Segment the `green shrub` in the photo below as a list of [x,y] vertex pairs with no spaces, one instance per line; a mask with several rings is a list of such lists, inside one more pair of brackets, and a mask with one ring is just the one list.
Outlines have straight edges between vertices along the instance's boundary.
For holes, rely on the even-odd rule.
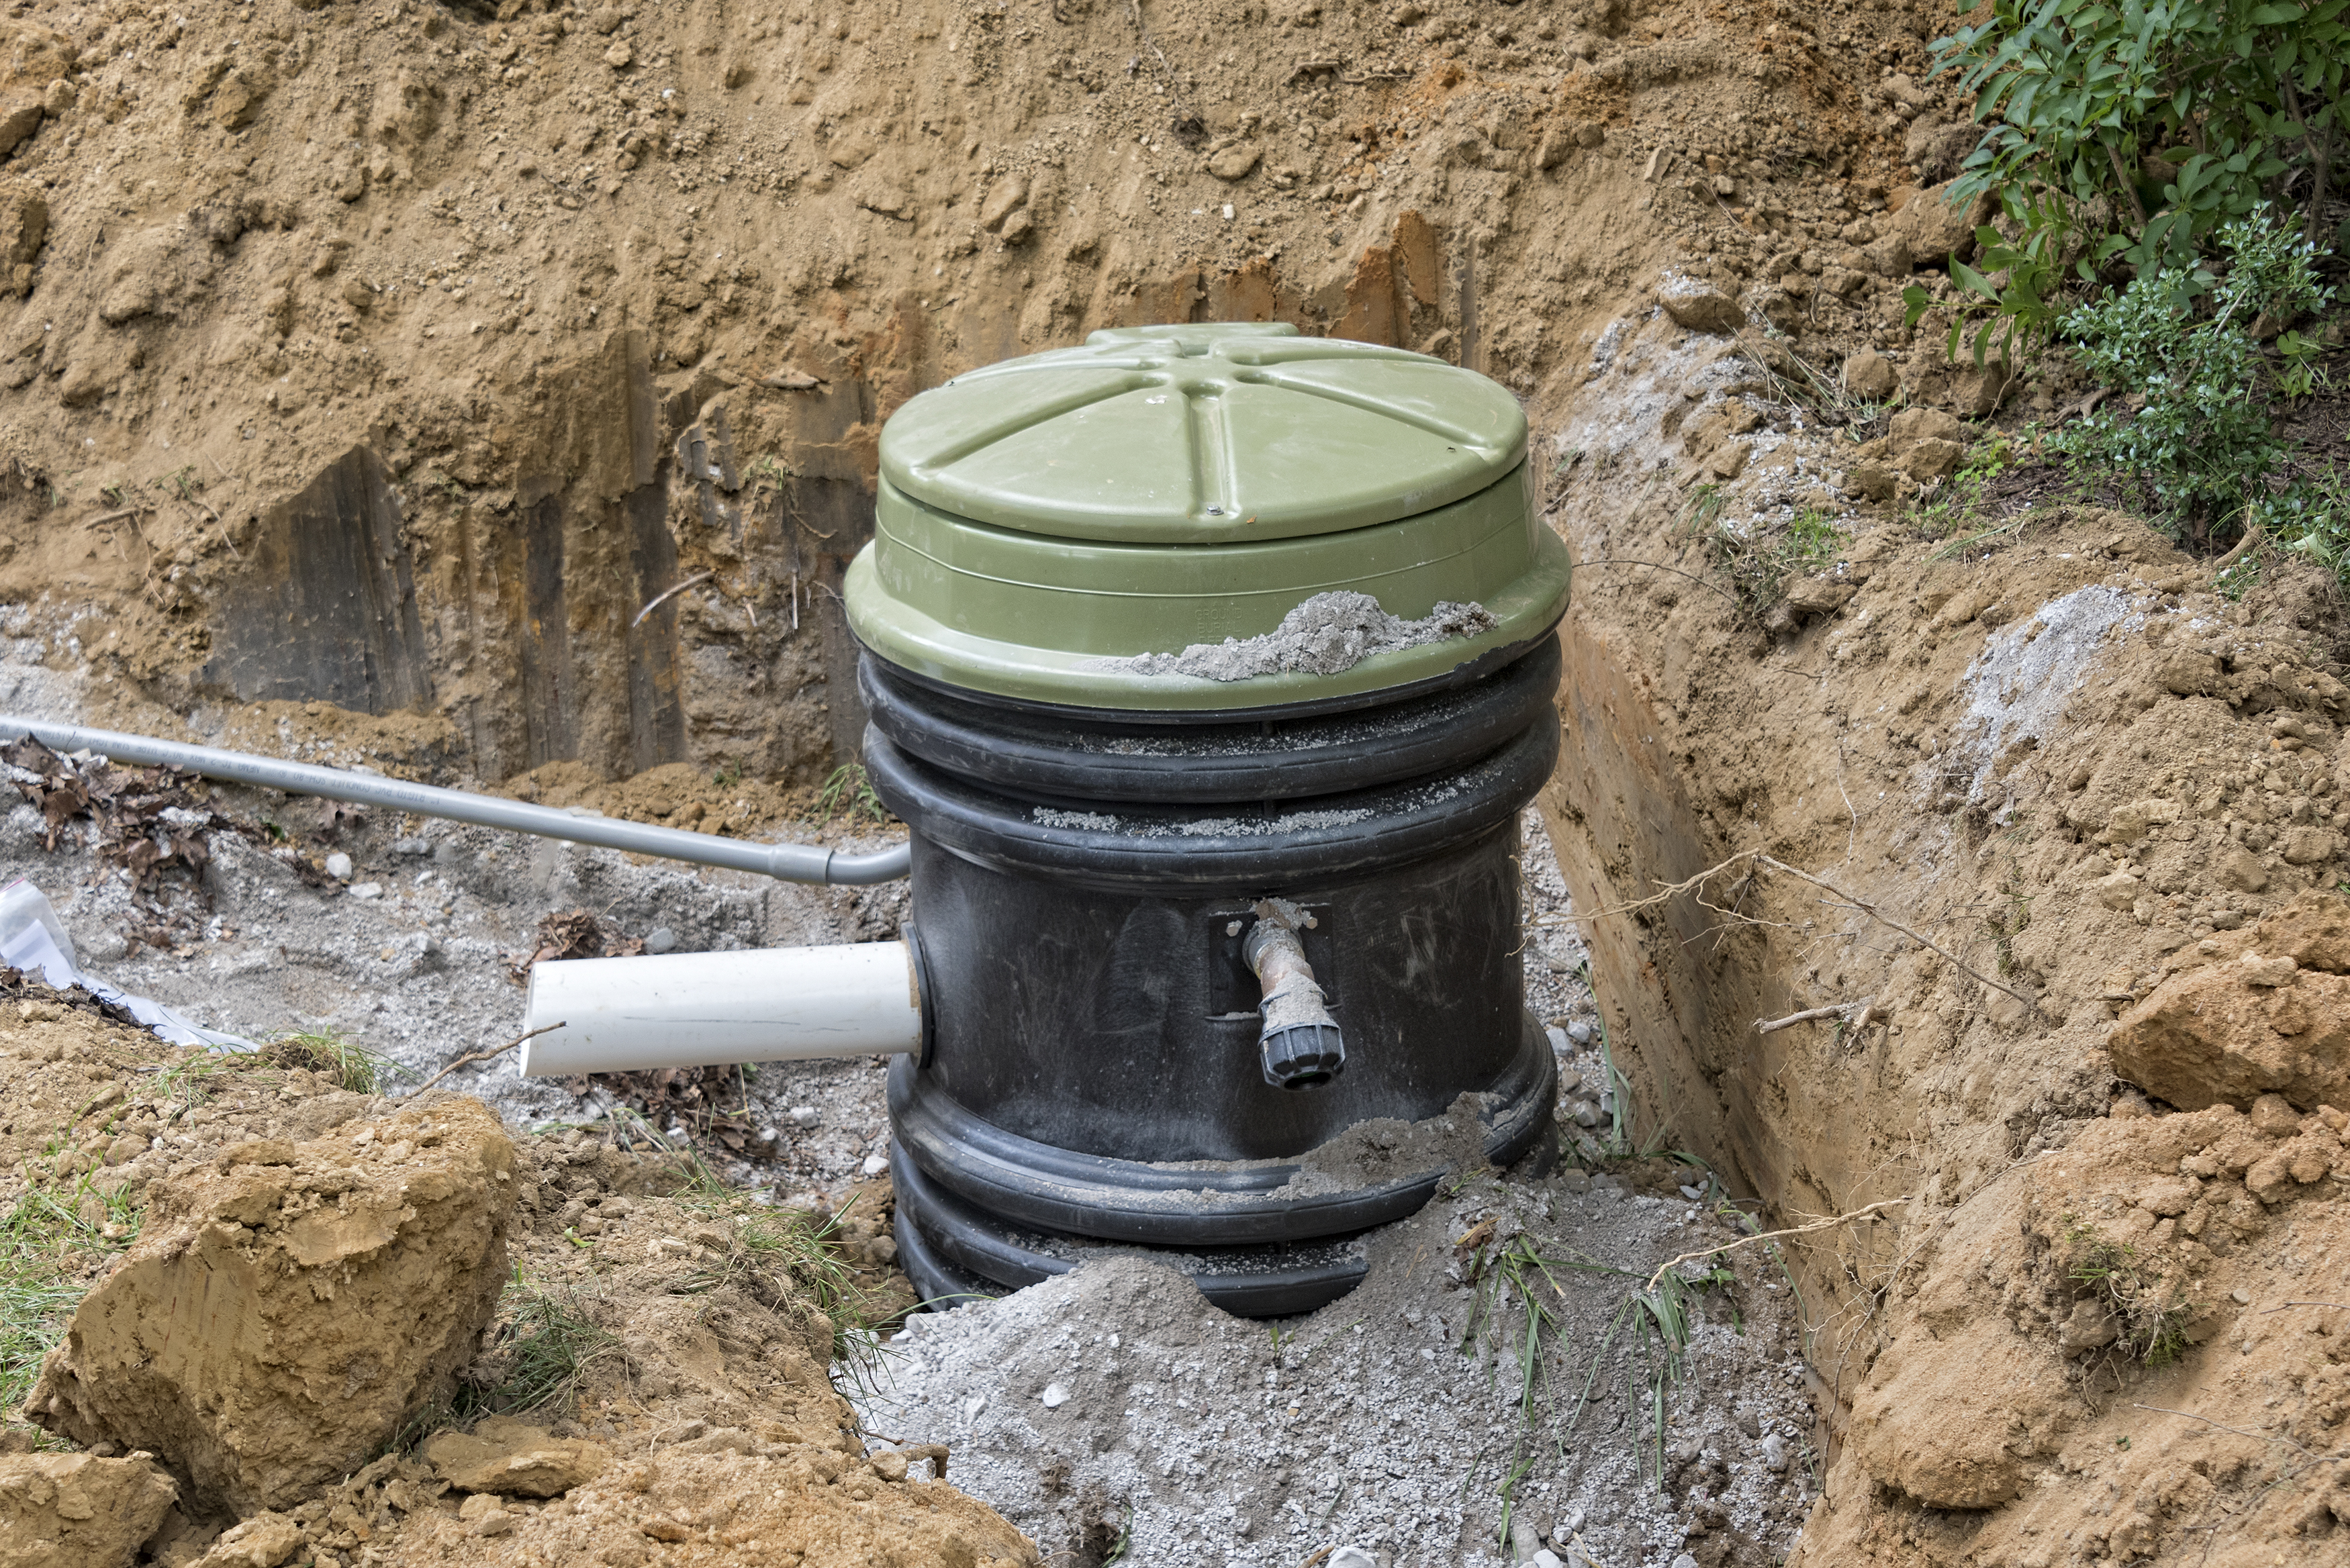
[[2285,452],[2272,429],[2266,405],[2279,379],[2251,329],[2260,317],[2287,319],[2326,304],[2331,296],[2314,275],[2315,249],[2262,211],[2223,225],[2216,239],[2228,265],[2220,274],[2199,268],[2186,277],[2168,268],[2147,269],[2121,292],[2070,312],[2064,327],[2077,338],[2081,363],[2096,380],[2142,406],[2105,409],[2050,438],[2051,447],[2123,474],[2164,523],[2208,538],[2218,523],[2259,521],[2249,510],[2270,505],[2269,483]]
[[[2287,193],[2303,215],[2303,240],[2315,242],[2328,192],[2331,159],[2350,126],[2350,0],[2305,4],[2220,0],[1994,0],[1989,19],[1937,42],[1938,69],[1960,71],[1988,131],[1964,166],[1953,196],[1965,201],[1984,191],[2001,197],[2012,219],[2030,229],[2087,228],[2097,242],[2079,263],[2082,275],[2118,253],[2138,267],[2185,265],[2213,233]],[[2058,201],[2033,201],[2032,192],[2052,192]]]

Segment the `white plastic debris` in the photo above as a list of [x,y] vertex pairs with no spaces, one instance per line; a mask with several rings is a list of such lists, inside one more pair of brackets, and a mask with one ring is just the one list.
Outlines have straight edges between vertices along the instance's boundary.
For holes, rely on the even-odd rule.
[[21,877],[0,890],[0,962],[16,970],[38,971],[48,985],[61,992],[78,986],[105,1002],[124,1009],[141,1024],[169,1043],[180,1045],[255,1049],[255,1043],[236,1035],[202,1029],[152,999],[130,995],[78,969],[70,937],[44,894]]

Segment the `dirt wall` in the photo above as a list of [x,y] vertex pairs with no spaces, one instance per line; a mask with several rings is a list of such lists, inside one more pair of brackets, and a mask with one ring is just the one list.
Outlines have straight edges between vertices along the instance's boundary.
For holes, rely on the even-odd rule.
[[380,759],[497,778],[560,760],[617,776],[678,761],[794,784],[820,778],[861,734],[837,578],[865,535],[878,424],[899,402],[963,368],[1136,322],[1251,317],[1427,349],[1538,394],[1571,369],[1569,343],[1671,250],[1771,261],[1821,203],[1842,223],[1898,193],[1904,113],[1878,78],[1922,60],[1929,14],[1625,4],[1399,6],[910,3],[835,9],[675,0],[609,7],[270,0],[233,15],[39,1],[0,24],[0,90],[20,136],[0,161],[10,265],[0,311],[0,601],[47,607],[23,622],[117,719],[283,699],[402,719],[373,733]]

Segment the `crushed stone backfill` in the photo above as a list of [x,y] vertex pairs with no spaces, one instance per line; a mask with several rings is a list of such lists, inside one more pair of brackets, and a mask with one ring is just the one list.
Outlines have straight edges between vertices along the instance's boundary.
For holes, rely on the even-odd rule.
[[[1311,1316],[1270,1324],[1233,1318],[1212,1307],[1180,1276],[1138,1257],[1106,1260],[1002,1299],[910,1319],[863,1405],[868,1427],[906,1442],[947,1442],[953,1480],[1037,1539],[1049,1562],[1126,1537],[1134,1563],[1294,1568],[1325,1548],[1356,1547],[1385,1568],[1497,1565],[1523,1560],[1502,1545],[1505,1487],[1515,1527],[1570,1563],[1668,1567],[1683,1552],[1718,1542],[1731,1562],[1767,1562],[1789,1544],[1811,1495],[1805,1448],[1813,1425],[1788,1286],[1759,1248],[1733,1255],[1731,1282],[1699,1295],[1660,1445],[1649,1404],[1659,1347],[1630,1296],[1666,1261],[1740,1233],[1705,1204],[1629,1195],[1611,1179],[1569,1171],[1529,1184],[1476,1177],[1409,1220],[1370,1235],[1371,1272],[1359,1289]],[[1532,1401],[1521,1408],[1524,1309],[1513,1291],[1496,1316],[1492,1256],[1514,1247],[1545,1261],[1534,1292],[1546,1317]]]

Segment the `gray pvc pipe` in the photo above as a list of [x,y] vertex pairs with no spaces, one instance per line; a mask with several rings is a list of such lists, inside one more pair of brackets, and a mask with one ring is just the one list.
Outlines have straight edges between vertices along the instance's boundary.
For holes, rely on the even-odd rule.
[[910,867],[910,845],[866,854],[842,854],[818,846],[757,843],[571,812],[383,777],[124,733],[0,714],[0,741],[31,736],[59,753],[88,750],[122,763],[144,766],[170,765],[204,776],[718,867],[745,871],[800,883],[869,885],[903,877]]

